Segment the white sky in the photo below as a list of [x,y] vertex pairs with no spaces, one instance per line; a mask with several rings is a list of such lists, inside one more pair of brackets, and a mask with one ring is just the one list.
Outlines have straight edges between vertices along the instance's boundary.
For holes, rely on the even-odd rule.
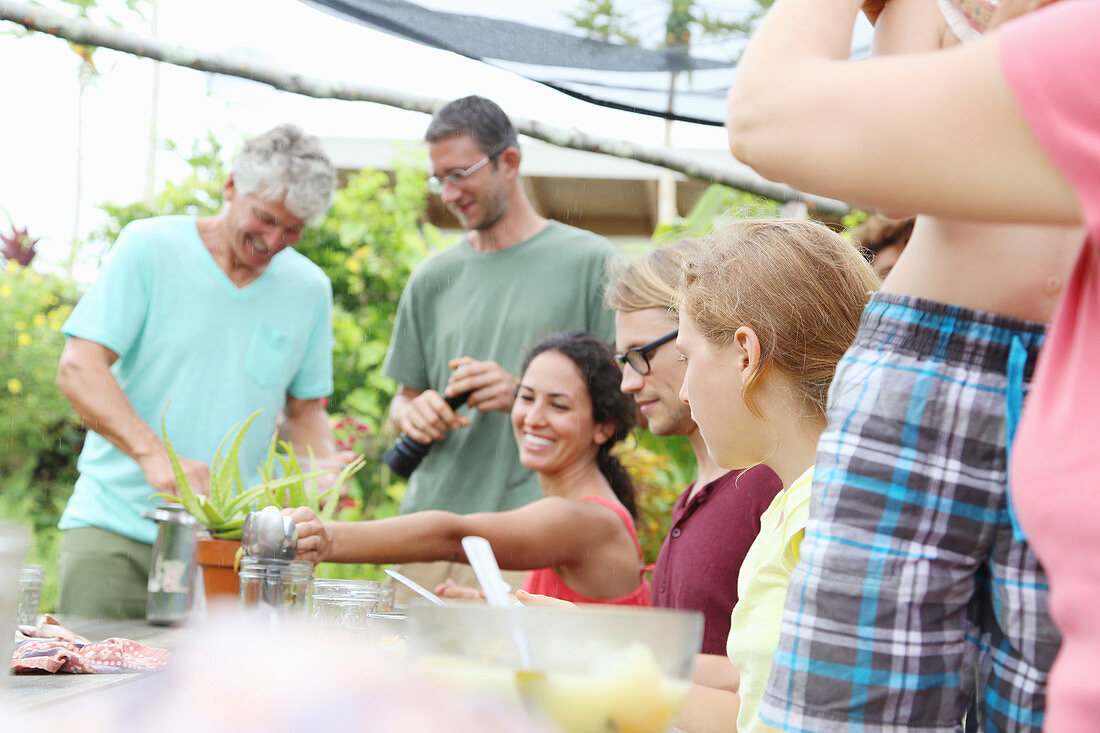
[[[476,92],[498,101],[511,114],[598,134],[655,145],[662,143],[663,122],[574,100],[537,84],[458,56],[421,47],[332,17],[295,0],[158,0],[160,39],[208,51],[255,49],[269,63],[312,76],[345,80],[449,99]],[[0,204],[18,225],[40,238],[40,267],[63,260],[73,233],[75,200],[79,59],[62,40],[42,34],[20,39],[0,35],[0,90],[5,101],[0,133]],[[428,116],[373,104],[311,99],[274,91],[265,86],[161,64],[158,138],[176,141],[184,152],[209,129],[232,148],[242,135],[262,131],[281,121],[293,121],[316,135],[419,139]],[[85,234],[103,219],[94,204],[106,200],[126,202],[142,197],[148,146],[153,62],[101,48],[94,57],[102,76],[85,92],[80,233]],[[508,17],[537,25],[564,27],[561,11],[575,7],[573,0],[511,0]],[[673,129],[673,146],[725,148],[722,129],[677,123]],[[157,179],[177,178],[184,169],[179,156],[163,151],[157,157]],[[463,0],[461,12],[492,14],[501,4],[495,0]],[[453,10],[445,0],[421,0],[422,4]],[[126,29],[148,35],[139,19]],[[9,229],[0,211],[0,229]],[[12,26],[2,22],[0,32]]]

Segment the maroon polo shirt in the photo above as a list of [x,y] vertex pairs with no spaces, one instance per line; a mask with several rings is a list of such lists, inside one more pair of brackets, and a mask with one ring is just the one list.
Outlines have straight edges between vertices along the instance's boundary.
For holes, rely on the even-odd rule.
[[731,612],[738,599],[737,580],[744,557],[760,530],[760,517],[782,487],[779,477],[770,468],[760,465],[741,471],[730,471],[704,486],[689,500],[691,486],[682,494],[673,509],[671,529],[660,550],[651,581],[653,606],[702,611],[705,619],[702,653],[725,655]]

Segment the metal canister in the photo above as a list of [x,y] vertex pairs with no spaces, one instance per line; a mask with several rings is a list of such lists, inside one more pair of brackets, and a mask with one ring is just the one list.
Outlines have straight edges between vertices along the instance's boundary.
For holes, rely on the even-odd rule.
[[153,550],[152,564],[148,584],[148,594],[146,620],[151,624],[172,625],[182,623],[189,613],[194,596],[197,565],[195,559],[196,540],[200,525],[182,504],[166,503],[148,511],[143,516],[157,521],[158,531]]

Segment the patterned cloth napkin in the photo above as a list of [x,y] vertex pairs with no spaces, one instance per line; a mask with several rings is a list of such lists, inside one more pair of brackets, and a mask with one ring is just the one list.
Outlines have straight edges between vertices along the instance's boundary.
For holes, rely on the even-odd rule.
[[11,662],[11,670],[15,674],[56,673],[127,673],[155,671],[167,665],[172,655],[167,649],[146,646],[128,639],[111,638],[98,642],[91,642],[61,626],[52,616],[42,615],[35,626],[20,626],[16,635],[16,643]]

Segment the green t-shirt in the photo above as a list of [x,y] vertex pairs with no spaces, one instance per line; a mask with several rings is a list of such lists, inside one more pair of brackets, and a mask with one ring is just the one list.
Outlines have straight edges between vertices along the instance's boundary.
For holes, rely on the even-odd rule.
[[[392,338],[383,368],[385,374],[413,390],[433,389],[442,392],[450,376],[449,360],[462,356],[494,361],[516,376],[528,349],[543,337],[562,330],[583,329],[613,340],[613,315],[603,304],[603,285],[609,260],[616,254],[612,245],[602,237],[551,220],[546,227],[531,239],[499,252],[483,253],[474,250],[466,239],[432,256],[414,271],[401,297]],[[473,424],[452,432],[432,449],[410,479],[401,512],[440,509],[461,513],[507,510],[527,504],[541,496],[535,474],[521,465],[508,413],[484,412],[462,408]]]
[[[223,434],[257,410],[263,410],[247,432],[239,461],[245,486],[254,484],[288,393],[303,400],[327,396],[332,390],[332,299],[330,281],[318,267],[291,248],[277,254],[260,277],[244,288],[234,286],[200,240],[193,217],[173,216],[134,221],[122,230],[108,263],[63,326],[64,334],[103,344],[120,356],[111,369],[138,416],[159,435],[162,415],[171,400],[164,422],[179,455],[210,463]],[[156,523],[142,517],[144,511],[158,504],[138,465],[93,430],[88,432],[78,463],[80,475],[58,526],[62,529],[97,527],[150,544],[156,537]]]

